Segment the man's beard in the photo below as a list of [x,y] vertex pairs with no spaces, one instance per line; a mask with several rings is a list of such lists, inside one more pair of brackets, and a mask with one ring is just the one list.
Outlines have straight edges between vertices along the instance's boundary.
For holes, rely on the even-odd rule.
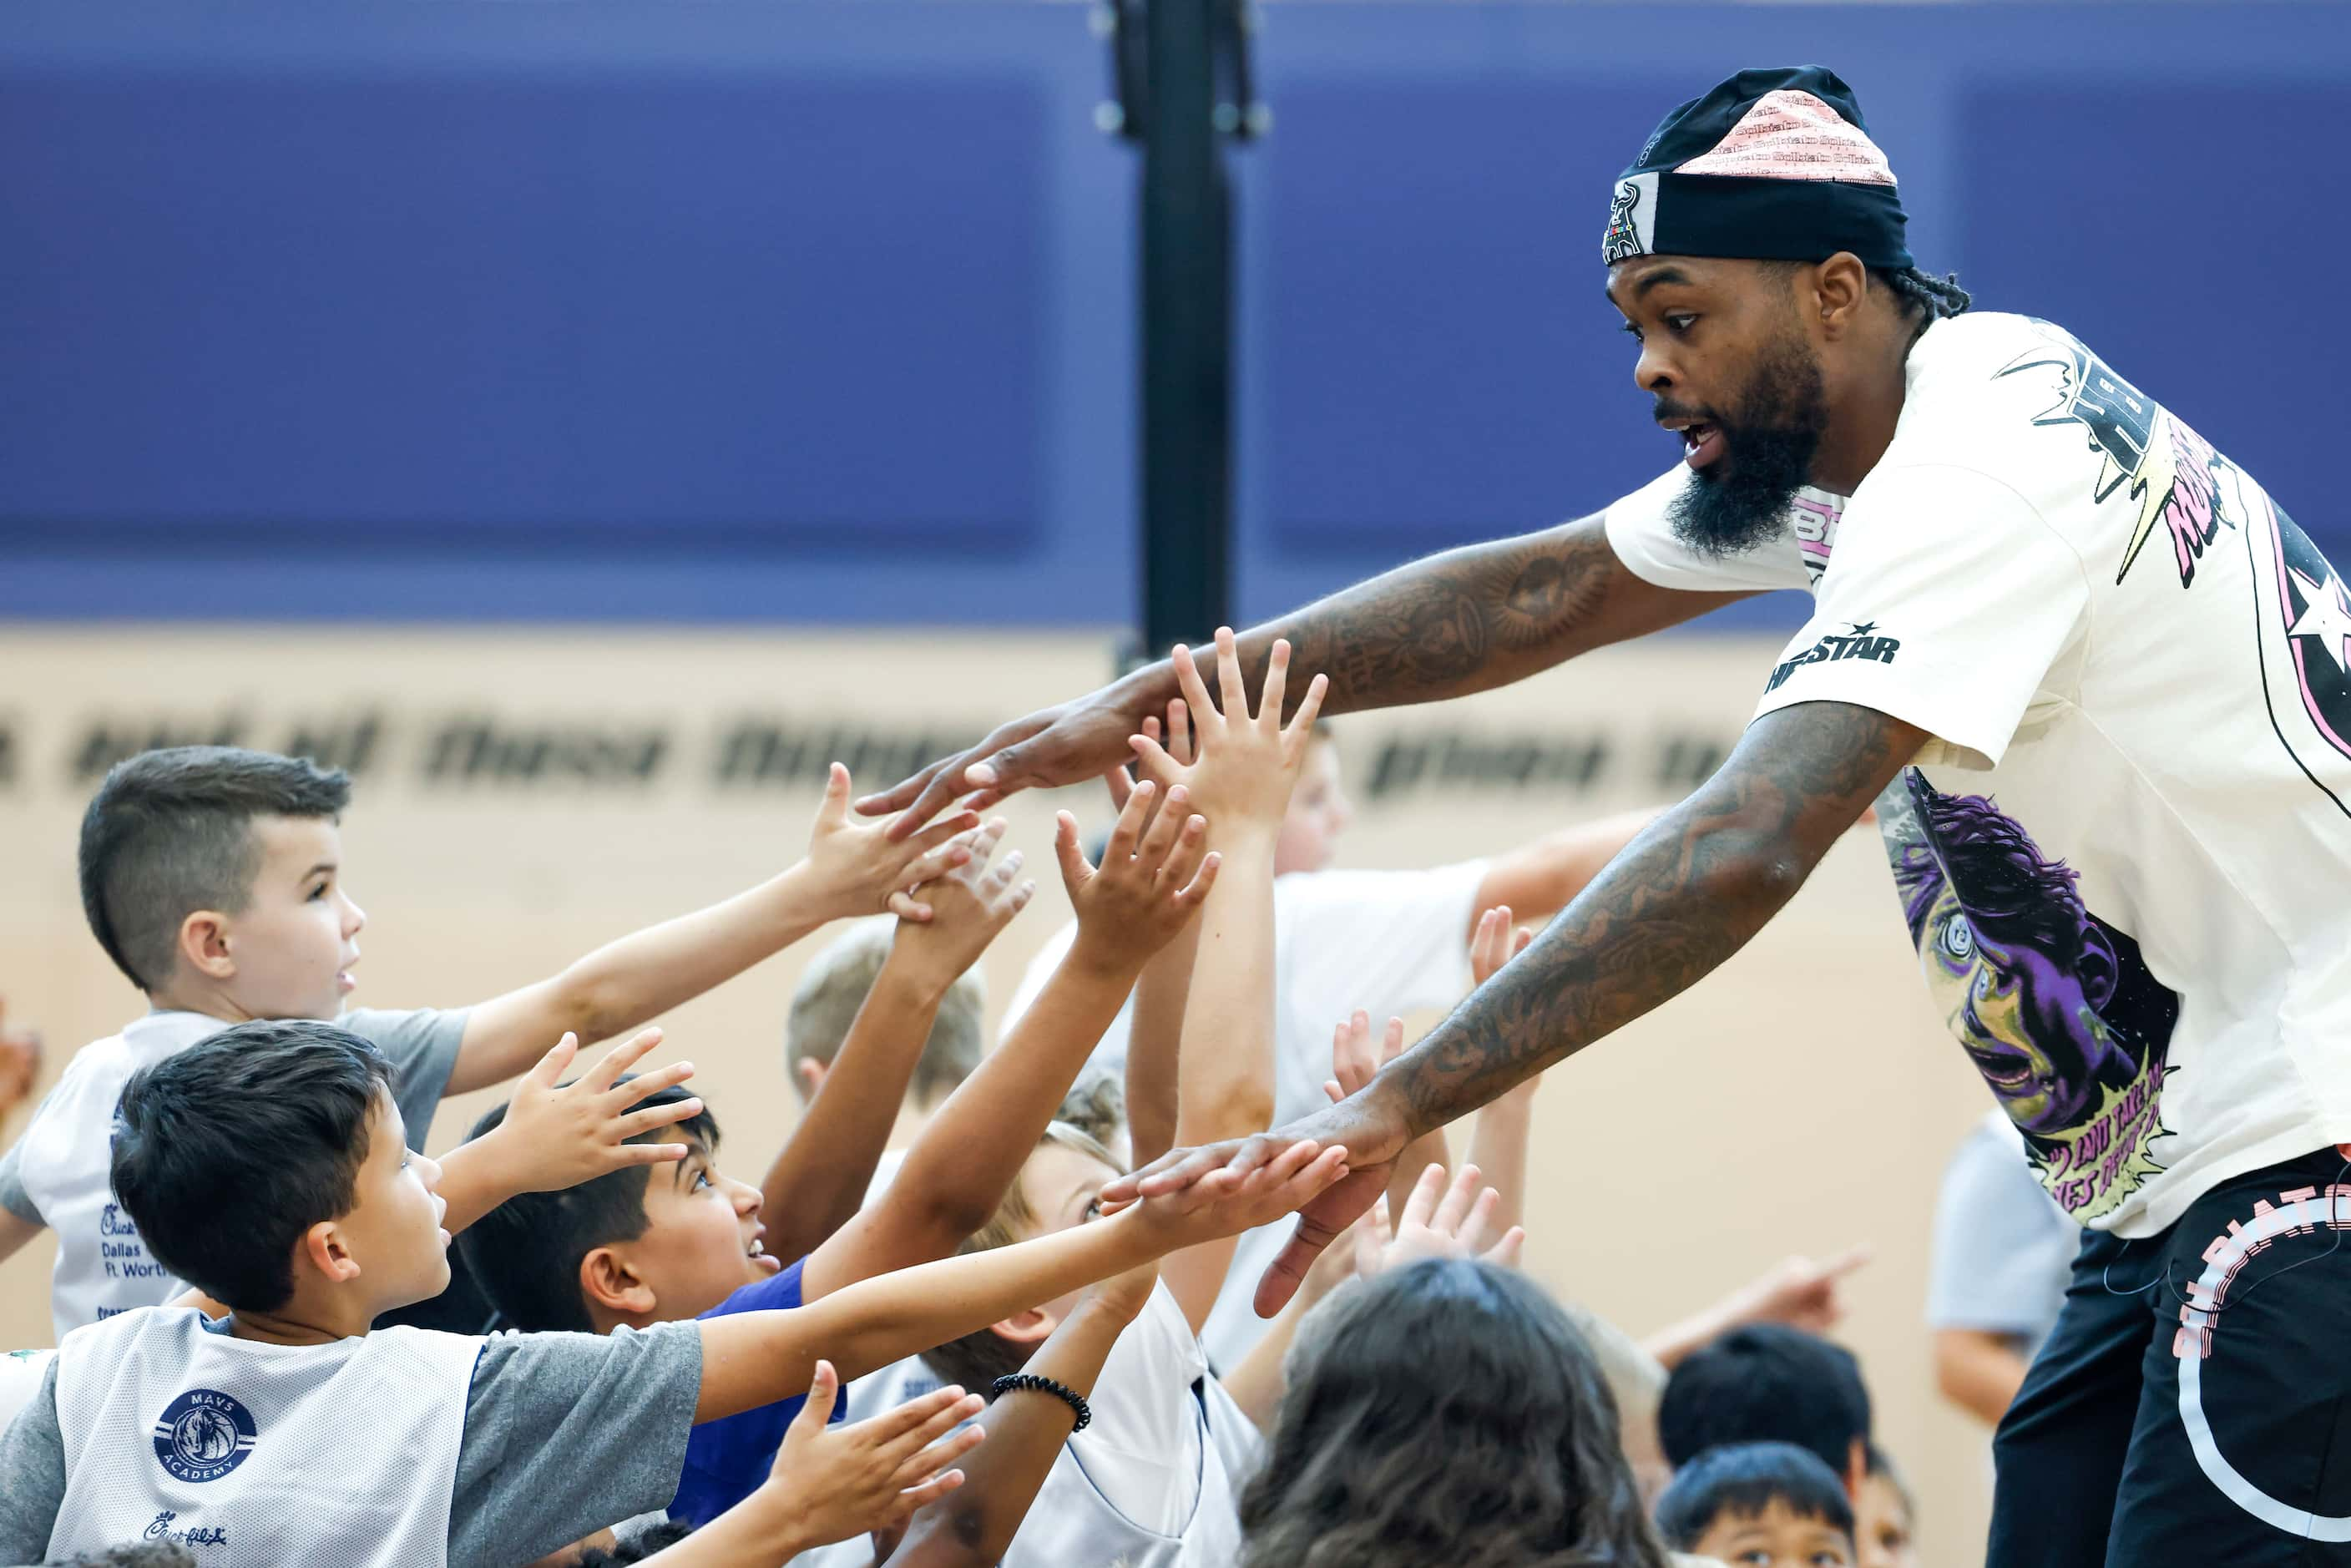
[[1802,340],[1792,335],[1777,339],[1763,353],[1741,394],[1734,419],[1718,422],[1725,454],[1683,486],[1668,507],[1668,521],[1677,538],[1701,556],[1718,559],[1741,554],[1780,536],[1797,490],[1805,484],[1828,417],[1820,365]]

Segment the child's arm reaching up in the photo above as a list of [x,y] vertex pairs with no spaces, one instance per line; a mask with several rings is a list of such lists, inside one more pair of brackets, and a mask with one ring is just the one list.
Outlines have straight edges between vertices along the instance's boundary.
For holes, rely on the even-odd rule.
[[[1328,681],[1316,674],[1286,727],[1280,723],[1290,653],[1286,641],[1273,645],[1257,713],[1239,701],[1228,716],[1210,698],[1190,650],[1178,645],[1173,659],[1188,706],[1197,761],[1186,768],[1148,736],[1136,737],[1135,747],[1147,772],[1169,789],[1186,787],[1210,818],[1228,873],[1206,903],[1190,998],[1183,1019],[1175,1116],[1176,1144],[1192,1147],[1264,1132],[1273,1109],[1274,943],[1272,887],[1275,846]],[[1223,1239],[1168,1260],[1162,1275],[1196,1333],[1208,1317],[1230,1266],[1233,1241]],[[1219,690],[1227,695],[1245,692],[1234,634],[1226,628],[1217,633]]]
[[1219,857],[1206,852],[1206,821],[1186,814],[1184,791],[1169,791],[1166,807],[1144,831],[1155,789],[1138,785],[1113,830],[1100,869],[1083,860],[1073,818],[1061,814],[1055,845],[1079,924],[1078,937],[1037,1002],[926,1124],[883,1199],[860,1212],[809,1256],[802,1276],[803,1301],[813,1301],[855,1281],[947,1256],[993,1216],[1101,1035],[1118,1011],[1145,960],[1190,920],[1216,881]]
[[503,1082],[528,1067],[548,1040],[570,1032],[590,1045],[692,998],[742,972],[836,917],[920,907],[893,895],[968,859],[968,847],[951,841],[978,821],[972,812],[957,814],[895,843],[888,838],[888,824],[861,825],[848,820],[849,774],[836,762],[831,773],[807,857],[770,880],[728,900],[634,933],[582,957],[554,977],[472,1007],[445,1096]]
[[987,864],[1006,826],[998,818],[988,822],[971,841],[972,858],[919,890],[934,913],[928,923],[901,918],[887,956],[841,1046],[836,1062],[767,1173],[762,1187],[769,1253],[787,1260],[807,1257],[839,1231],[861,1208],[940,1007],[949,989],[1033,896],[1035,883],[1016,881],[1023,858],[1014,851],[990,870]]
[[[1130,1166],[1140,1168],[1175,1147],[1181,1036],[1203,921],[1194,920],[1145,964],[1134,988],[1124,1080]],[[1180,697],[1167,704],[1165,747],[1175,762],[1188,767],[1193,760],[1186,704]],[[1123,767],[1106,775],[1115,808],[1123,811],[1134,786]],[[1159,719],[1144,720],[1144,734],[1154,741],[1162,737]]]
[[[1468,1158],[1486,1172],[1500,1200],[1495,1221],[1503,1229],[1521,1224],[1525,1217],[1527,1170],[1534,1097],[1542,1079],[1539,1073],[1489,1103],[1477,1113]],[[1470,946],[1473,986],[1481,987],[1531,943],[1531,928],[1512,929],[1512,912],[1507,904],[1485,910]]]
[[1293,1211],[1340,1178],[1346,1151],[1302,1141],[1247,1178],[1214,1173],[1186,1192],[1136,1203],[1114,1217],[994,1249],[948,1259],[862,1281],[798,1310],[744,1312],[700,1321],[702,1379],[694,1422],[710,1421],[798,1394],[808,1385],[820,1350],[850,1379],[1182,1249],[1235,1234]]
[[[1001,1561],[1075,1426],[1076,1409],[1050,1392],[1031,1389],[1001,1396],[991,1413],[988,1446],[967,1469],[960,1490],[916,1514],[900,1542],[877,1559],[890,1568],[988,1568]],[[1021,1369],[1025,1375],[1050,1379],[1084,1399],[1091,1396],[1112,1347],[1147,1304],[1157,1279],[1155,1266],[1147,1265],[1092,1288]]]
[[609,1053],[583,1076],[567,1084],[558,1081],[578,1054],[577,1038],[568,1032],[519,1082],[498,1126],[444,1155],[439,1192],[447,1204],[442,1225],[454,1236],[517,1193],[562,1190],[620,1169],[678,1161],[689,1152],[686,1144],[628,1144],[631,1137],[693,1118],[703,1107],[697,1097],[639,1111],[630,1109],[646,1097],[682,1082],[695,1072],[693,1063],[683,1061],[622,1082],[622,1074],[663,1040],[662,1030],[649,1028]]
[[656,1568],[778,1568],[801,1552],[878,1531],[895,1531],[914,1511],[962,1486],[966,1472],[947,1468],[980,1443],[985,1433],[976,1426],[950,1435],[950,1429],[982,1408],[981,1399],[946,1388],[852,1426],[827,1427],[841,1381],[829,1361],[819,1361],[807,1400],[788,1431],[767,1483],[687,1539],[643,1560]]

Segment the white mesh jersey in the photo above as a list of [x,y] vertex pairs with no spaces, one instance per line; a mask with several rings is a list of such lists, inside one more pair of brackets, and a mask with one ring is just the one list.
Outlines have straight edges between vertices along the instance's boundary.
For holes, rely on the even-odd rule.
[[134,1310],[69,1334],[57,1354],[56,1399],[67,1486],[47,1552],[53,1560],[101,1552],[127,1542],[168,1540],[184,1544],[208,1568],[405,1568],[446,1563],[452,1495],[479,1338],[397,1328],[317,1346],[266,1345],[206,1330],[193,1309]]

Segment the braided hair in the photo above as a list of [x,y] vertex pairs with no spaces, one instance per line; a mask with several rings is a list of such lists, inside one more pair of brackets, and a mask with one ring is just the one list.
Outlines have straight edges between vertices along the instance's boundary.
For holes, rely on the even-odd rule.
[[1937,277],[1913,267],[1900,269],[1871,268],[1870,277],[1876,283],[1889,290],[1905,315],[1918,319],[1922,324],[1963,314],[1971,305],[1971,294],[1960,287],[1955,273]]

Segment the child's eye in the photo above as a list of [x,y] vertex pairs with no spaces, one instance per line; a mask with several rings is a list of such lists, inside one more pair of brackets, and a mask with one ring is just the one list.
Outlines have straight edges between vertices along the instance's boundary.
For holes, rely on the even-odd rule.
[[696,1191],[713,1186],[709,1175],[706,1171],[696,1171],[695,1178],[695,1186]]
[[1083,1213],[1083,1219],[1089,1222],[1102,1218],[1102,1205],[1098,1197],[1089,1202]]
[[322,883],[313,888],[308,896],[308,901],[316,901],[322,898],[328,887],[328,883]]

